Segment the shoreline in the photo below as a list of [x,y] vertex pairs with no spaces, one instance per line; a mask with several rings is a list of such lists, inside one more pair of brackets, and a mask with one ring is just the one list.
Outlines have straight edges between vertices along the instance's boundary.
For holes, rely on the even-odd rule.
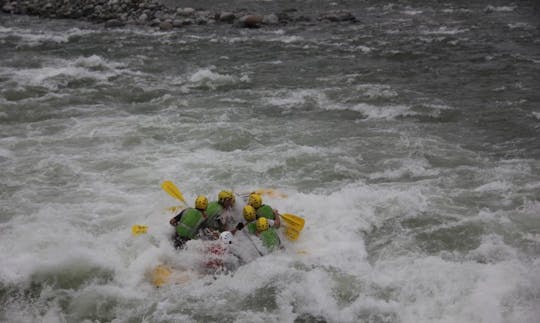
[[3,13],[15,15],[28,15],[54,19],[78,19],[100,24],[103,24],[106,28],[121,27],[129,25],[135,25],[155,27],[161,30],[171,30],[175,28],[185,28],[191,25],[214,25],[218,26],[229,25],[240,28],[258,28],[269,26],[288,25],[298,23],[355,23],[359,20],[348,10],[334,10],[321,12],[314,15],[306,15],[293,8],[285,9],[278,12],[266,13],[251,12],[245,9],[215,10],[199,8],[169,7],[158,0],[0,0],[0,8]]

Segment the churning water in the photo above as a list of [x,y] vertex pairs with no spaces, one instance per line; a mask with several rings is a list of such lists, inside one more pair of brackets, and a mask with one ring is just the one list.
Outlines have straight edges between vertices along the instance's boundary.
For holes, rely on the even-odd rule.
[[[338,1],[323,6],[348,7],[360,20],[354,24],[310,23],[249,30],[223,26],[194,26],[165,33],[143,28],[108,29],[83,22],[0,15],[0,322],[538,322],[540,315],[540,52],[539,12],[532,2],[482,1],[478,2],[380,1],[346,3]],[[159,188],[163,179],[175,182],[190,202],[200,193],[214,197],[224,187],[243,192],[258,188],[274,188],[289,195],[285,198],[265,198],[274,208],[306,217],[306,226],[297,242],[284,240],[285,249],[253,260],[229,274],[202,277],[186,284],[155,289],[145,276],[156,264],[165,262],[190,267],[197,265],[196,252],[173,250],[167,207],[178,203]],[[134,238],[129,229],[135,224],[149,225],[148,233]],[[322,3],[304,1],[297,4],[312,8]],[[277,3],[251,2],[260,7]]]

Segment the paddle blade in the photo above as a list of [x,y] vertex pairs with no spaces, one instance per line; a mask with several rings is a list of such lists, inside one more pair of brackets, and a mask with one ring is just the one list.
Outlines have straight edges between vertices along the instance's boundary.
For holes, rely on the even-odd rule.
[[149,226],[139,225],[133,225],[132,228],[132,233],[134,236],[138,236],[138,235],[147,233],[148,227]]
[[191,270],[186,270],[178,268],[174,268],[163,264],[160,264],[151,271],[150,275],[150,279],[152,284],[156,287],[160,287],[169,284],[183,284],[195,279],[199,278],[198,272]]
[[287,196],[287,195],[276,190],[272,189],[259,189],[254,192],[255,193],[261,195],[265,195],[274,198],[286,198]]
[[185,208],[182,206],[173,206],[168,208],[167,207],[167,211],[169,211],[169,212],[177,214],[178,213]]
[[300,234],[300,232],[291,227],[285,227],[285,235],[288,239],[292,241],[296,241],[298,238]]
[[256,190],[251,192],[237,193],[237,195],[241,196],[241,197],[246,199],[248,198],[250,194],[257,194],[274,198],[287,198],[287,195],[277,190],[271,189],[258,189]]
[[286,226],[293,228],[297,231],[301,231],[303,228],[305,224],[305,219],[296,215],[287,213],[283,213],[285,214],[280,214],[281,218],[285,222]]
[[164,181],[161,186],[163,190],[165,190],[168,194],[174,198],[175,198],[187,205],[187,204],[180,190],[170,181]]
[[169,282],[172,271],[170,267],[163,265],[158,265],[151,273],[151,281],[154,286],[159,288],[160,287],[165,284]]

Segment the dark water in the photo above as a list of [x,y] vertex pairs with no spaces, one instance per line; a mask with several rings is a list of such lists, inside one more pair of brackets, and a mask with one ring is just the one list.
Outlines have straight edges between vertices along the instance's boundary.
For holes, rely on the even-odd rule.
[[[540,191],[540,41],[538,5],[533,2],[313,1],[240,1],[236,2],[182,1],[181,7],[224,9],[240,8],[268,14],[292,7],[315,18],[321,11],[345,9],[354,13],[359,23],[330,24],[315,22],[248,30],[227,26],[194,26],[165,33],[145,28],[108,29],[85,22],[0,15],[0,296],[0,322],[210,322],[534,322],[539,315]],[[256,188],[274,188],[289,195],[285,198],[264,197],[274,208],[306,217],[306,226],[297,242],[284,240],[285,250],[247,262],[228,275],[204,276],[185,284],[156,289],[149,284],[147,273],[159,263],[195,270],[200,269],[202,245],[196,243],[180,253],[171,248],[168,207],[178,203],[160,189],[162,180],[174,180],[190,202],[200,193],[212,198],[225,187],[242,193]],[[148,235],[130,236],[133,224],[149,225]],[[247,253],[252,245],[240,236],[234,245]]]

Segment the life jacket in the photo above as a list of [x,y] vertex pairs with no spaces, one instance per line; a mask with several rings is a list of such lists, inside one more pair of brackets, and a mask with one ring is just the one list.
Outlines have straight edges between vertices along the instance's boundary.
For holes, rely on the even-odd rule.
[[275,216],[273,210],[269,205],[264,204],[257,209],[256,210],[256,218],[264,217],[268,219],[275,220]]
[[259,237],[261,240],[263,245],[270,251],[274,250],[280,246],[281,242],[277,233],[275,229],[274,228],[270,228],[260,233]]
[[216,201],[217,202],[212,202],[208,204],[206,211],[207,216],[206,225],[208,227],[211,229],[216,230],[220,230],[221,226],[219,222],[218,223],[219,216],[223,213],[224,207]]
[[255,234],[257,231],[256,225],[256,221],[252,221],[250,222],[246,225],[247,229],[250,234]]
[[176,231],[178,235],[183,238],[187,238],[192,239],[196,235],[198,230],[205,219],[202,214],[198,209],[190,208],[185,210],[179,222],[176,227]]

